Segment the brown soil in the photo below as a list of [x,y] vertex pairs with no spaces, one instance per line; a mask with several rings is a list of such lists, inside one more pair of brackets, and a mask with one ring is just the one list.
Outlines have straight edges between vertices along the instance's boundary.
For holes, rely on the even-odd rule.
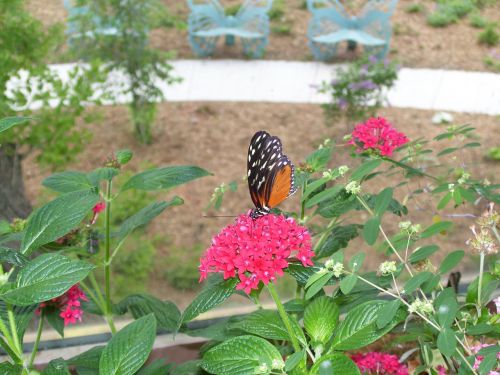
[[[185,199],[185,204],[167,211],[154,221],[147,231],[150,235],[170,236],[173,245],[189,246],[199,244],[204,248],[210,244],[210,239],[225,225],[232,222],[234,216],[247,211],[252,206],[244,180],[247,143],[256,130],[265,129],[281,138],[287,155],[298,165],[326,136],[341,141],[342,136],[347,132],[345,124],[339,122],[327,127],[320,107],[315,105],[258,104],[254,103],[188,103],[182,104],[164,103],[159,106],[159,113],[154,133],[154,144],[147,146],[138,144],[131,132],[126,109],[122,107],[108,107],[104,109],[104,121],[102,125],[93,125],[89,127],[94,136],[87,148],[68,169],[88,171],[99,166],[116,149],[131,148],[135,155],[127,170],[138,171],[145,165],[198,165],[212,172],[214,176],[195,181],[167,193],[161,193],[158,199],[170,199],[175,193]],[[483,147],[469,150],[463,160],[476,177],[494,181],[500,170],[498,164],[484,161],[483,156],[486,149],[498,145],[497,131],[500,123],[498,118],[476,115],[454,114],[457,124],[470,123],[477,126]],[[421,137],[430,138],[443,131],[443,127],[431,124],[432,112],[406,109],[382,109],[380,114],[390,119],[399,130],[404,131],[412,140]],[[240,182],[237,193],[227,193],[221,212],[211,212],[215,215],[228,215],[231,217],[203,218],[203,212],[215,187],[222,182],[229,182],[234,180]],[[36,206],[41,190],[41,181],[51,173],[47,170],[42,170],[31,157],[23,163],[28,194]],[[438,239],[444,251],[464,247],[471,221],[466,219],[457,219],[457,227],[449,234]],[[182,302],[190,299],[190,294],[177,291],[165,285],[161,269],[156,269],[152,276],[150,286],[156,294]],[[408,203],[410,219],[425,226],[431,224],[433,213],[422,200],[418,202],[412,200]],[[332,166],[344,164],[354,167],[360,161],[351,159],[346,151],[341,148],[336,154]],[[384,256],[371,250],[367,266],[376,267]],[[297,210],[299,199],[298,193],[283,204],[284,209]],[[387,180],[372,180],[366,189],[378,191],[387,184]],[[394,233],[399,218],[386,215],[388,233]],[[369,249],[360,240],[349,246],[352,252]],[[162,245],[157,250],[160,257],[169,254],[172,246]],[[353,222],[362,222],[363,217],[352,217]],[[444,159],[455,164],[459,162],[450,157]],[[478,213],[480,209],[468,207],[469,211]],[[400,189],[399,199],[403,198],[405,191]],[[457,213],[450,207],[446,212]]]
[[[411,14],[406,11],[408,6],[417,2],[413,0],[400,0],[392,20],[393,26],[393,37],[390,56],[399,59],[404,66],[415,67],[472,70],[480,71],[491,69],[484,65],[483,60],[492,48],[478,44],[479,29],[471,27],[467,18],[445,28],[433,28],[426,23],[426,15],[432,11],[435,1],[417,1],[425,7],[425,12]],[[303,6],[304,0],[286,0],[285,15],[281,22],[291,25],[291,32],[287,35],[271,33],[270,40],[265,59],[278,60],[311,60],[311,54],[307,46],[307,27],[310,17],[309,13]],[[179,58],[194,58],[187,41],[187,31],[163,28],[152,32],[152,45],[162,49],[176,51]],[[30,0],[29,9],[46,24],[65,21],[66,12],[60,0]],[[185,20],[189,12],[186,1],[162,0],[169,8],[172,13]],[[227,47],[220,45],[214,58],[243,58],[240,46]],[[481,10],[481,14],[491,21],[500,19],[500,2]],[[342,52],[337,59],[342,60],[354,58],[351,53]],[[221,0],[224,5],[238,4],[239,0]],[[352,11],[356,13],[357,6]]]

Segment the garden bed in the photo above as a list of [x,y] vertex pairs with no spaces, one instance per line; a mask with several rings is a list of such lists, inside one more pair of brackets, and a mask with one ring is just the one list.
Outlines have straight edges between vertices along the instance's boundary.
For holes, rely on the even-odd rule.
[[[451,69],[482,71],[492,69],[484,65],[484,59],[494,48],[479,44],[478,35],[481,30],[471,26],[467,17],[456,23],[443,28],[435,28],[428,25],[426,20],[427,16],[435,7],[435,1],[400,0],[392,20],[393,34],[390,57],[399,59],[403,65],[409,67]],[[311,60],[311,54],[307,46],[307,27],[310,17],[303,0],[287,0],[284,7],[284,15],[281,20],[275,21],[276,25],[285,25],[280,34],[272,31],[265,58],[273,60]],[[194,58],[187,41],[187,31],[163,28],[152,33],[152,44],[164,50],[175,50],[178,58]],[[65,21],[66,13],[60,0],[31,0],[30,10],[47,24]],[[180,20],[186,20],[189,12],[186,1],[162,0]],[[213,58],[243,58],[240,45],[233,47],[225,47],[221,45]],[[482,10],[480,14],[491,21],[500,19],[500,2]],[[408,9],[416,3],[420,4],[418,13],[409,13]],[[344,53],[339,56],[339,60],[352,59],[354,55]],[[225,5],[238,4],[240,0],[226,0]]]
[[[148,227],[146,238],[153,239],[159,257],[149,277],[149,289],[156,295],[174,300],[184,307],[195,293],[176,289],[165,278],[165,274],[181,266],[191,283],[196,284],[199,254],[210,244],[211,238],[224,226],[233,221],[233,217],[252,207],[244,177],[246,168],[245,160],[249,138],[257,130],[264,129],[279,136],[283,141],[285,152],[298,165],[325,137],[331,137],[341,144],[343,135],[348,133],[346,124],[340,122],[326,126],[321,107],[314,105],[299,105],[244,103],[162,103],[160,108],[152,146],[139,145],[131,132],[126,109],[122,107],[107,107],[101,110],[104,116],[102,124],[88,127],[94,136],[87,148],[68,169],[88,171],[99,166],[117,149],[130,148],[136,155],[127,169],[134,171],[149,166],[189,164],[202,166],[215,175],[178,188],[175,193],[185,199],[185,204],[168,210]],[[468,150],[463,156],[463,162],[469,167],[474,166],[475,175],[494,181],[499,171],[499,164],[484,159],[487,148],[498,146],[497,136],[499,121],[497,117],[478,115],[454,114],[456,124],[468,123],[476,127],[482,146]],[[411,140],[422,136],[428,139],[444,131],[446,125],[434,125],[431,121],[434,112],[408,109],[387,108],[380,111],[380,115],[387,117],[397,128],[407,134]],[[465,242],[469,235],[468,227],[473,223],[467,219],[458,219],[454,231],[442,237],[440,257],[452,250],[465,247]],[[31,157],[24,163],[27,192],[35,205],[43,202],[34,200],[41,191],[40,181],[49,175],[51,171],[41,169]],[[204,217],[204,212],[214,189],[222,182],[228,183],[234,180],[240,184],[236,193],[228,192],[220,211],[209,211],[210,215],[227,215],[231,217]],[[413,199],[409,207],[412,214],[409,219],[424,225],[429,225],[432,213],[424,207],[416,207]],[[380,253],[370,255],[366,262],[365,267],[373,269],[386,257]],[[332,161],[335,166],[347,163],[354,168],[346,150],[342,158]],[[285,210],[298,204],[298,196],[293,196],[281,206]],[[398,220],[386,215],[389,232],[395,232]],[[373,191],[379,191],[386,182],[374,179],[370,186]],[[161,193],[157,199],[169,199],[173,194]],[[132,245],[144,251],[144,245],[140,240]],[[450,205],[447,211],[451,214],[459,213],[461,209],[453,210]],[[455,164],[454,153],[446,157]],[[482,212],[482,204],[476,208],[476,213]],[[355,240],[359,246],[363,246],[362,240]],[[42,194],[40,199],[48,199],[47,194]],[[443,143],[441,147],[448,147],[452,144]],[[129,205],[134,206],[132,199]]]

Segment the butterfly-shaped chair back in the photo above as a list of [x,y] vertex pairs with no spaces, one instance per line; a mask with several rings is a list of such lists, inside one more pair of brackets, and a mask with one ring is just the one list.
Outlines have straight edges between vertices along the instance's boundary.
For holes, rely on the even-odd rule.
[[[383,57],[387,53],[391,34],[391,26],[389,21],[396,7],[398,0],[368,0],[359,15],[355,16],[350,16],[339,0],[308,0],[308,8],[312,15],[308,31],[310,48],[317,59],[324,60],[332,58],[336,53],[337,44],[339,40],[335,39],[332,43],[318,43],[318,38],[327,35],[336,35],[341,40],[341,35],[345,35],[345,40],[366,44],[364,49],[371,54],[375,54],[379,57]],[[349,40],[349,36],[358,40]]]
[[269,29],[269,19],[267,13],[272,5],[272,0],[245,0],[235,15],[226,15],[224,8],[218,0],[187,0],[191,11],[188,21],[189,41],[194,52],[199,56],[208,56],[213,54],[217,41],[220,36],[225,36],[227,45],[233,45],[235,37],[240,37],[246,54],[255,57],[260,57],[263,53],[268,41]]

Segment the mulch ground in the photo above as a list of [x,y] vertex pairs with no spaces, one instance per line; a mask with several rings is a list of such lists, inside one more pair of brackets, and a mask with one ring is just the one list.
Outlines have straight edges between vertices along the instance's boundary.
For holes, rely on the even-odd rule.
[[[435,7],[435,1],[400,0],[392,19],[393,33],[390,57],[398,59],[404,66],[411,67],[470,70],[478,71],[491,69],[484,65],[484,59],[494,48],[479,44],[478,39],[479,30],[471,26],[467,17],[445,28],[433,28],[426,23],[427,16]],[[270,42],[264,58],[272,60],[292,60],[305,61],[313,59],[307,45],[307,28],[310,17],[303,0],[285,0],[284,15],[277,23],[288,25],[290,30],[289,34],[271,33]],[[194,58],[187,41],[187,31],[165,28],[161,28],[152,32],[152,45],[164,50],[175,50],[178,58]],[[29,9],[47,25],[56,22],[65,22],[67,14],[60,0],[30,0]],[[162,0],[172,13],[182,20],[186,20],[189,13],[187,1],[171,0]],[[243,58],[240,45],[226,47],[221,44],[213,58],[219,59],[232,58]],[[480,11],[489,21],[500,20],[500,1]],[[357,56],[344,49],[337,57],[340,62]],[[423,5],[423,11],[416,13],[407,13],[407,7],[417,3]],[[227,6],[240,3],[240,0],[221,0]],[[353,5],[349,8],[355,15],[357,7]],[[362,1],[350,1],[346,4],[364,3]]]

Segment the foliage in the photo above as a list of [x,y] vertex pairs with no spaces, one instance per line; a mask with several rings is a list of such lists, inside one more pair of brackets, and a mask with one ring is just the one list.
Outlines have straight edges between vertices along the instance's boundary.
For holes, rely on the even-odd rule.
[[476,28],[483,28],[487,26],[488,22],[488,20],[482,16],[479,12],[474,12],[469,15],[469,21],[470,25]]
[[487,158],[494,161],[500,161],[500,147],[492,147],[494,148],[490,148],[487,152]]
[[190,247],[184,247],[171,245],[169,248],[169,254],[163,258],[161,272],[163,272],[165,280],[166,280],[175,288],[181,290],[190,290],[195,289],[198,285],[199,276],[198,269],[200,255],[205,246],[201,244]]
[[[119,182],[122,169],[133,156],[129,149],[117,152],[103,167],[87,173],[73,171],[57,173],[44,180],[43,185],[59,195],[51,201],[35,210],[26,221],[17,221],[0,233],[0,256],[2,275],[0,282],[0,344],[9,357],[9,362],[2,363],[3,368],[17,366],[16,374],[28,374],[32,369],[44,323],[52,326],[63,336],[65,325],[81,320],[81,311],[69,305],[79,299],[89,301],[82,304],[84,312],[103,316],[114,336],[105,347],[97,347],[66,362],[60,359],[50,363],[49,368],[60,369],[75,366],[78,372],[99,369],[100,373],[134,374],[142,367],[149,355],[156,335],[156,327],[175,329],[180,318],[180,312],[173,303],[143,294],[127,295],[121,303],[113,303],[112,295],[125,292],[111,288],[111,284],[120,287],[119,272],[133,274],[135,279],[127,278],[127,292],[130,294],[140,281],[144,282],[153,268],[154,246],[145,247],[138,236],[132,248],[126,243],[132,233],[143,227],[169,207],[182,204],[183,200],[175,195],[170,201],[161,201],[140,207],[118,222],[112,220],[115,205],[122,191],[132,190],[137,192],[170,189],[209,174],[201,168],[188,166],[153,168],[141,173],[130,175],[114,191],[112,182]],[[26,327],[34,320],[38,320],[38,335],[30,358],[24,358],[23,338]],[[115,314],[131,313],[136,320],[117,333],[113,319]],[[23,126],[24,118],[9,118],[0,121],[0,128],[8,136],[12,129]],[[60,315],[55,300],[68,303],[68,308]],[[164,371],[165,365],[154,364],[158,371]],[[97,281],[97,274],[102,274],[102,288]],[[70,298],[65,296],[71,291],[77,294]],[[35,318],[35,308],[40,318]]]
[[385,92],[393,86],[397,78],[397,73],[398,67],[397,63],[386,60],[378,60],[372,56],[369,57],[365,56],[346,67],[337,69],[335,77],[331,82],[324,82],[320,88],[320,92],[325,93],[331,96],[331,102],[322,106],[327,117],[334,119],[344,115],[348,120],[353,122],[361,120],[375,113],[382,105],[385,97]]
[[480,33],[478,37],[478,40],[480,44],[484,44],[488,46],[495,46],[499,43],[500,39],[500,34],[497,30],[497,26],[495,24],[491,23],[487,25],[486,25],[485,29],[481,32]]
[[0,45],[2,45],[2,53],[0,57],[0,118],[11,116],[19,112],[35,118],[36,126],[26,126],[16,127],[7,137],[0,135],[0,144],[15,145],[16,151],[22,158],[31,152],[36,152],[38,161],[55,169],[59,168],[76,157],[90,138],[90,132],[76,128],[77,120],[81,118],[88,122],[94,120],[96,116],[90,116],[84,107],[90,103],[98,103],[99,99],[94,93],[93,84],[101,82],[104,78],[97,63],[89,67],[77,66],[68,73],[70,80],[64,80],[46,66],[45,61],[55,51],[62,39],[62,28],[59,23],[45,30],[42,23],[26,12],[24,0],[3,1],[0,5],[2,17],[0,21]]
[[485,57],[484,62],[486,66],[488,66],[497,71],[500,71],[500,54],[497,50],[493,50]]
[[[128,85],[118,87],[112,86],[108,92],[112,92],[115,99],[124,95],[130,98],[129,108],[136,135],[141,142],[149,144],[152,140],[151,129],[155,119],[157,103],[163,99],[163,93],[157,82],[161,81],[171,84],[179,80],[172,76],[172,67],[167,61],[173,54],[154,49],[149,42],[150,31],[164,20],[168,12],[163,4],[157,0],[140,0],[136,1],[104,0],[97,2],[86,0],[78,0],[78,6],[85,11],[75,13],[70,20],[76,27],[77,32],[71,36],[70,45],[75,55],[86,60],[97,59],[106,63],[106,70],[108,74],[120,72],[126,75],[129,81]],[[105,26],[116,31],[110,34],[101,32]]]
[[425,10],[425,6],[422,4],[416,3],[415,3],[408,5],[405,9],[405,11],[408,13],[423,13]]
[[462,0],[439,0],[435,11],[428,15],[427,20],[428,24],[434,27],[444,27],[456,22],[468,14],[471,14],[470,19],[471,26],[484,28],[484,20],[477,11],[478,9],[491,4],[487,4],[488,1]]
[[[440,150],[432,160],[427,155],[434,152],[426,140],[414,140],[400,148],[400,156],[387,157],[375,147],[351,155],[360,159],[359,167],[352,170],[345,166],[327,169],[336,147],[328,142],[312,153],[297,171],[300,208],[285,215],[313,228],[315,263],[310,268],[298,262],[288,264],[288,272],[297,282],[296,298],[282,305],[274,287],[279,275],[260,288],[246,291],[248,298],[257,300],[266,286],[279,311],[260,310],[217,327],[217,337],[202,329],[198,333],[214,340],[203,353],[202,368],[212,374],[259,373],[317,374],[323,368],[338,366],[339,373],[358,374],[358,368],[344,352],[362,349],[388,333],[398,331],[405,340],[415,340],[414,345],[421,354],[421,364],[416,371],[437,372],[437,365],[462,373],[478,373],[473,367],[478,352],[463,335],[479,340],[498,338],[498,315],[489,312],[493,290],[500,284],[500,278],[495,263],[500,238],[497,231],[499,215],[488,201],[500,203],[497,185],[471,177],[473,171],[438,163],[448,160],[448,155],[476,147],[472,127],[451,125],[431,143]],[[467,300],[460,299],[454,288],[441,284],[441,278],[456,268],[464,257],[464,250],[451,251],[439,264],[434,264],[433,256],[440,248],[432,242],[450,231],[454,223],[444,220],[414,223],[403,217],[409,210],[396,199],[404,191],[404,201],[425,200],[430,204],[430,217],[438,213],[443,217],[455,207],[473,208],[474,201],[482,201],[487,210],[471,220],[480,228],[471,230],[470,251],[480,255],[480,271],[475,281],[470,285]],[[235,290],[235,284],[247,273],[230,276],[224,282],[215,275],[208,279],[206,286],[184,312],[182,322],[188,322],[203,312],[224,302]],[[391,257],[376,270],[363,270],[364,252],[357,253],[347,260],[341,248],[350,247],[351,240],[359,236],[364,240],[369,251],[383,250]],[[496,356],[482,362],[481,374],[496,366]],[[384,182],[382,190],[369,193],[372,178]],[[427,191],[418,187],[427,180],[433,188]],[[214,236],[215,246],[222,250],[223,244]],[[353,214],[361,209],[369,218]],[[428,174],[428,170],[442,171],[436,176]],[[235,237],[235,246],[247,246]],[[397,227],[387,225],[392,221],[400,222]],[[282,356],[275,357],[274,345]],[[258,348],[265,352],[257,359]],[[340,243],[342,232],[347,233]]]

